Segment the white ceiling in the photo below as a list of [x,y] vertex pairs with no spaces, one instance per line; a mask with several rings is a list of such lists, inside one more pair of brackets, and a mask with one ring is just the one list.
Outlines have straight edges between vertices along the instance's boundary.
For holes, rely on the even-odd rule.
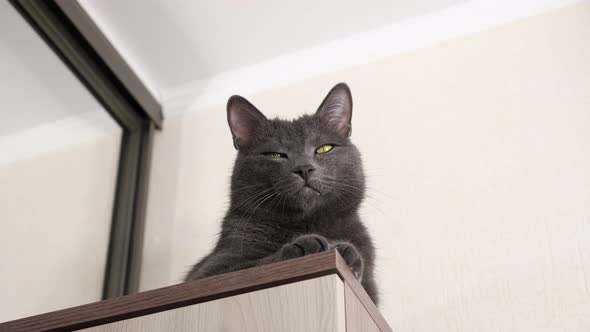
[[318,1],[310,0],[288,1],[264,0],[217,0],[199,1],[177,0],[78,0],[101,29],[155,94],[160,95],[164,91],[244,66],[258,63],[271,58],[391,24],[395,22],[445,8],[467,0],[372,0],[368,1],[348,0],[330,0]]

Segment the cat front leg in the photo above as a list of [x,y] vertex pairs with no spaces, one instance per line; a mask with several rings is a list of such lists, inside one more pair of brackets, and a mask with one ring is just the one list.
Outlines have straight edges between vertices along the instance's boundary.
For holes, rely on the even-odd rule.
[[345,261],[355,275],[358,280],[362,281],[364,270],[364,260],[358,249],[352,244],[348,242],[335,242],[331,244],[330,249],[336,249]]
[[265,264],[313,254],[323,252],[332,249],[336,249],[342,257],[359,281],[362,281],[365,267],[364,259],[359,251],[354,245],[349,242],[343,241],[336,241],[330,242],[323,236],[316,234],[305,234],[297,237],[291,242],[284,245],[283,247],[273,254],[260,260],[258,265]]
[[302,235],[296,238],[290,243],[283,246],[280,251],[282,259],[289,259],[308,255],[323,252],[330,249],[329,243],[325,237],[315,234],[308,234],[306,235]]
[[290,242],[284,245],[275,253],[260,260],[258,265],[281,261],[313,254],[323,252],[331,248],[327,239],[320,235],[314,234],[307,234],[305,235],[300,235]]

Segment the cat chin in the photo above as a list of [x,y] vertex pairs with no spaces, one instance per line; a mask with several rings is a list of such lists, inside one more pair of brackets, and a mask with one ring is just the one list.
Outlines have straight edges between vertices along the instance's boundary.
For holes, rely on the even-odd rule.
[[296,209],[305,214],[311,212],[317,208],[320,204],[321,195],[320,192],[315,189],[308,187],[303,187],[298,193],[295,199]]

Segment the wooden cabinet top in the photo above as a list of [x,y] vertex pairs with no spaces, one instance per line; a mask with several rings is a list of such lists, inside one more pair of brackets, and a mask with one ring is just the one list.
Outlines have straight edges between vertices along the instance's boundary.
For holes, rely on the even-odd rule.
[[338,253],[333,250],[322,253],[237,271],[143,292],[33,316],[0,324],[0,331],[68,331],[85,328],[146,315],[177,308],[295,282],[332,274],[338,275],[353,291],[371,317],[382,331],[391,331],[391,329]]

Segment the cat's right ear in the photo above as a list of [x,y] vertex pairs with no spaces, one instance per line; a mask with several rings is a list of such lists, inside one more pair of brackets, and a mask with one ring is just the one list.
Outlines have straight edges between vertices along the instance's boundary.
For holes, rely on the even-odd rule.
[[227,104],[227,117],[229,126],[232,134],[234,146],[237,149],[247,144],[253,136],[253,133],[256,128],[262,121],[266,120],[266,117],[253,105],[249,101],[242,97],[235,94],[234,96],[230,97]]

